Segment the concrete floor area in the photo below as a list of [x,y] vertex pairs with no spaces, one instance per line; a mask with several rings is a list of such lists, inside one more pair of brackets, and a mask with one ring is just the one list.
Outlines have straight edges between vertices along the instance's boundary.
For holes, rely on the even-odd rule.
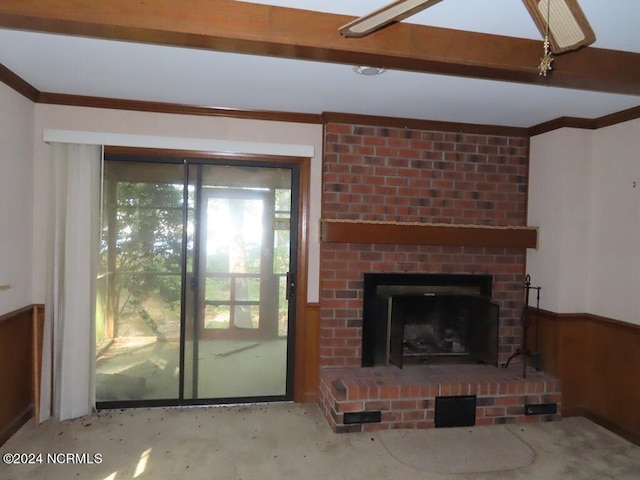
[[[219,340],[204,340],[199,343],[196,368],[193,369],[193,345],[188,343],[185,355],[185,398],[207,399],[252,397],[284,396],[286,392],[287,341],[283,338],[260,341],[223,339]],[[111,347],[98,357],[96,367],[96,397],[98,401],[160,400],[177,400],[179,389],[179,343],[175,341],[158,341],[151,337],[118,338]],[[197,374],[196,396],[192,382],[194,370]]]
[[[355,434],[333,434],[316,405],[280,404],[224,407],[168,408],[108,411],[67,422],[48,421],[36,429],[30,421],[0,449],[0,453],[33,453],[32,464],[0,465],[0,477],[4,480],[32,479],[65,480],[78,478],[91,480],[162,479],[268,480],[273,479],[407,480],[596,479],[637,480],[640,476],[640,448],[583,418],[571,418],[556,422],[533,425],[510,425],[464,428],[459,432],[473,439],[477,429],[484,429],[484,438],[507,438],[505,445],[499,448],[478,442],[467,445],[487,454],[477,456],[467,473],[443,473],[443,464],[433,469],[427,454],[416,463],[408,460],[388,446],[390,432]],[[464,458],[465,442],[455,441],[450,429],[430,429],[412,433],[413,440],[422,438],[448,448]],[[531,450],[532,454],[518,465],[504,463],[506,471],[482,471],[494,463],[487,461],[496,455],[510,456],[512,445]]]

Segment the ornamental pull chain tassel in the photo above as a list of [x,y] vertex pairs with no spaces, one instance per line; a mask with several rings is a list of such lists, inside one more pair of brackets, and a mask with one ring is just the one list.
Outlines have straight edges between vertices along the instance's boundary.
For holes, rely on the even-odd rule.
[[539,74],[546,77],[547,75],[553,68],[552,64],[554,59],[551,53],[550,48],[549,36],[550,24],[550,20],[551,0],[547,0],[547,4],[546,27],[545,36],[543,45],[544,51],[544,56],[540,59],[539,70]]
[[550,49],[549,37],[546,34],[544,41],[544,56],[540,59],[540,63],[538,68],[540,76],[546,76],[553,68],[552,64],[554,59]]

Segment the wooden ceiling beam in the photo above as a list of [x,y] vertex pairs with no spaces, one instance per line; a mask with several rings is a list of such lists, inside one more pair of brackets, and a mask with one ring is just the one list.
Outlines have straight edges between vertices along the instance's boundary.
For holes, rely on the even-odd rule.
[[344,38],[338,34],[338,28],[353,17],[247,3],[235,0],[152,0],[141,1],[121,0],[66,0],[1,0],[0,5],[0,27],[174,46],[209,49],[218,51],[357,65],[369,65],[402,70],[571,88],[604,92],[640,95],[640,54],[587,47],[572,53],[556,56],[553,73],[546,77],[539,76],[537,67],[542,53],[542,41],[492,35],[402,23],[395,24],[364,38]]

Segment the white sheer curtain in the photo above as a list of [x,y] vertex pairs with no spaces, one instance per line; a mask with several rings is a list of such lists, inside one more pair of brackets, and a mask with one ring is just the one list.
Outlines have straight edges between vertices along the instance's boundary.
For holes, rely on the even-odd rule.
[[99,244],[100,218],[100,180],[102,156],[102,146],[52,143],[50,147],[52,155],[51,164],[48,239],[47,294],[45,313],[40,411],[40,421],[46,420],[51,415],[60,420],[74,418],[90,413],[95,405],[94,375],[95,371],[95,284]]

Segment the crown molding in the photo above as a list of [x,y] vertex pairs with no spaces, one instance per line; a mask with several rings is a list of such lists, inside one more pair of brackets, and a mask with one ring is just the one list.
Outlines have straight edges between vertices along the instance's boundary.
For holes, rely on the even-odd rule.
[[561,128],[573,128],[594,130],[606,127],[640,118],[640,105],[628,109],[592,119],[575,117],[560,117],[528,128],[528,136],[534,136]]
[[0,62],[0,82],[4,83],[11,88],[33,102],[36,102],[40,93],[37,89],[3,65]]
[[304,113],[233,109],[227,108],[203,106],[195,106],[158,102],[143,101],[63,94],[43,92],[37,96],[37,103],[72,106],[125,110],[158,113],[207,116],[286,122],[316,124],[322,124],[321,115]]
[[528,128],[528,136],[534,136],[558,129],[567,127],[571,128],[588,129],[596,129],[596,123],[597,119],[591,119],[576,117],[560,117]]
[[442,131],[472,134],[507,136],[528,136],[528,129],[519,127],[495,125],[463,123],[442,121],[402,118],[334,112],[323,112],[322,117],[324,123],[342,123],[384,127],[404,128],[408,129]]
[[595,120],[596,124],[596,128],[602,128],[624,122],[640,118],[640,104],[639,106],[634,107],[607,115],[600,117]]

